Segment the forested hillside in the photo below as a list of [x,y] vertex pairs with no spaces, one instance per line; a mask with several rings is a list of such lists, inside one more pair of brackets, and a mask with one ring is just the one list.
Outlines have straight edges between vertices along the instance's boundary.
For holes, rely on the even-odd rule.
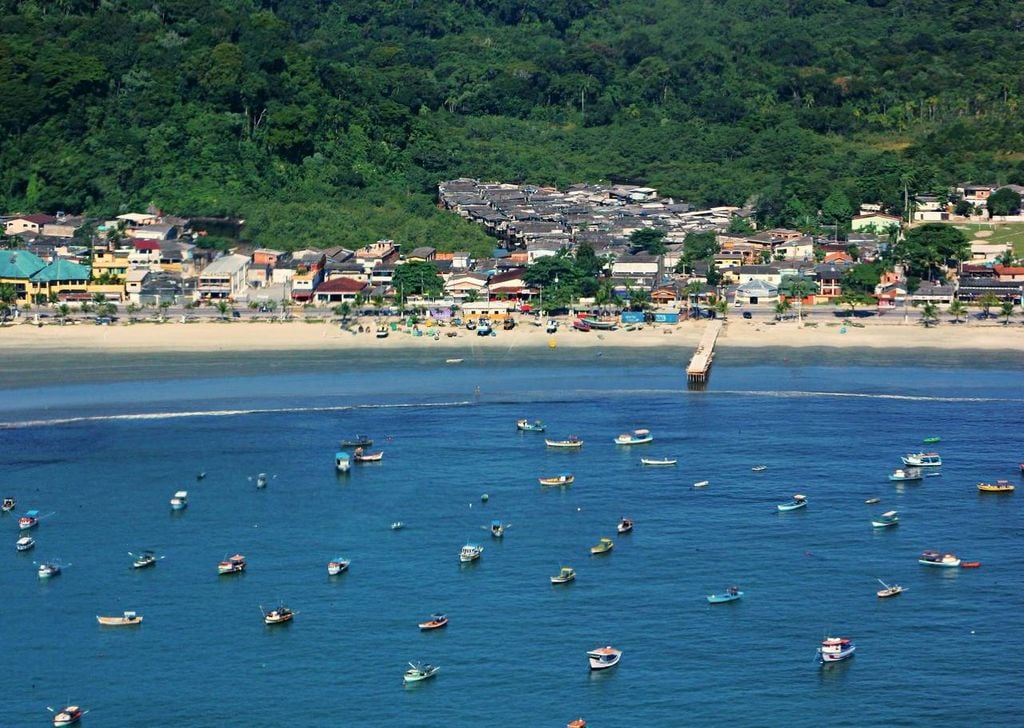
[[756,195],[767,221],[794,223],[814,216],[826,200],[832,216],[866,199],[900,206],[903,192],[936,188],[960,180],[1024,183],[1024,127],[1020,116],[1024,87],[1024,5],[1011,0],[376,0],[0,0],[0,210],[59,210],[105,214],[154,204],[175,214],[244,216],[250,238],[285,246],[324,241],[349,244],[384,235],[406,244],[472,241],[480,232],[432,209],[436,181],[457,176],[554,184],[619,179],[642,182],[697,204],[739,204]]

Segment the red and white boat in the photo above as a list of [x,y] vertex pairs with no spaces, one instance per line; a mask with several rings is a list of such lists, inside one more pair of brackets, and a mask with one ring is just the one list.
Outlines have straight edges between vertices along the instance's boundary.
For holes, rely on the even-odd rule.
[[590,670],[602,670],[610,668],[618,664],[620,660],[622,652],[610,646],[605,646],[587,652]]
[[362,447],[354,449],[352,459],[356,463],[365,462],[378,462],[382,460],[384,453],[385,452],[381,451],[374,453],[365,453]]
[[84,713],[80,707],[75,705],[69,705],[57,711],[50,709],[54,714],[52,723],[55,727],[75,725],[79,722]]
[[852,657],[856,649],[855,644],[848,638],[827,637],[821,641],[821,645],[818,649],[818,653],[819,659],[822,664],[831,663],[842,661]]
[[19,517],[18,525],[21,530],[27,530],[36,527],[39,523],[39,510],[29,510],[23,516]]
[[419,629],[422,631],[429,631],[445,627],[448,623],[448,619],[446,615],[438,613],[439,614],[432,614],[429,620],[418,624]]

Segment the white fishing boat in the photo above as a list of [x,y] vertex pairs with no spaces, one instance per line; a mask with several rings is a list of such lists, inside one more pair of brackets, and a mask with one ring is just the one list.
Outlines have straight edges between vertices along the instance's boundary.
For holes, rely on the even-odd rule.
[[52,721],[52,725],[56,728],[60,728],[77,724],[88,711],[83,711],[78,705],[68,705],[58,710],[48,707],[48,710],[54,714]]
[[264,621],[266,625],[277,625],[292,621],[295,614],[289,607],[282,605],[264,613]]
[[961,560],[956,555],[951,553],[941,554],[937,551],[932,550],[928,550],[923,552],[921,556],[918,560],[919,564],[933,567],[948,568],[955,568],[960,566]]
[[23,516],[19,517],[18,525],[20,530],[28,530],[34,528],[38,525],[41,518],[40,514],[38,510],[32,509],[34,510],[28,510]]
[[98,616],[96,617],[99,624],[105,626],[134,626],[142,623],[143,617],[139,615],[134,611],[124,611],[122,616]]
[[147,568],[155,565],[158,560],[164,558],[163,556],[157,557],[154,552],[150,550],[147,550],[137,554],[129,552],[129,556],[133,558],[132,566],[136,569]]
[[246,558],[241,554],[235,554],[218,563],[218,574],[222,575],[240,573],[244,572],[247,566]]
[[610,646],[605,646],[590,651],[587,653],[590,669],[595,671],[607,669],[617,665],[621,658],[622,652]]
[[806,507],[807,503],[807,497],[796,493],[789,502],[782,504],[778,504],[777,507],[778,511],[785,512],[800,509]]
[[410,668],[403,674],[403,682],[407,684],[418,682],[434,677],[441,667],[428,664],[419,665],[409,662]]
[[618,534],[623,534],[630,533],[633,529],[635,524],[633,520],[628,518],[623,517],[617,525],[616,529]]
[[35,545],[34,539],[28,535],[22,535],[16,542],[16,551],[23,552],[32,549]]
[[341,451],[337,451],[335,455],[335,463],[336,471],[341,472],[349,472],[351,465],[351,459],[348,453]]
[[623,433],[614,438],[614,443],[618,445],[633,445],[649,443],[653,441],[653,437],[651,433],[648,429],[637,429],[630,433]]
[[677,465],[678,459],[674,458],[663,458],[659,459],[655,458],[641,458],[641,464],[645,466],[672,466]]
[[347,571],[350,565],[350,560],[339,556],[329,561],[327,567],[328,574],[331,576],[335,576]]
[[184,490],[176,491],[169,502],[172,510],[184,510],[188,505],[188,492]]
[[921,453],[909,454],[901,458],[904,465],[914,467],[937,467],[942,465],[942,460],[939,454],[934,452],[926,453]]
[[403,529],[405,526],[404,522],[401,521],[391,522],[390,529],[394,531]]
[[0,506],[0,510],[4,513],[10,512],[14,510],[16,506],[16,500],[12,497],[4,497],[2,503]]
[[872,519],[872,526],[875,528],[885,528],[898,525],[899,520],[898,511],[892,510],[884,513],[877,517]]
[[60,575],[62,572],[62,565],[58,562],[52,561],[40,563],[38,566],[37,574],[40,579],[48,579]]
[[905,469],[901,468],[888,475],[888,480],[900,482],[909,481],[916,481],[923,480],[924,476],[919,468],[909,468]]
[[553,584],[562,584],[574,581],[576,577],[576,573],[572,567],[561,567],[559,574],[550,577],[550,582]]
[[759,465],[755,465],[750,469],[754,472],[763,472],[767,470],[769,466],[761,464]]
[[845,660],[853,656],[856,649],[855,645],[850,638],[843,638],[827,637],[822,641],[818,651],[819,661],[823,664],[833,663]]
[[258,473],[256,480],[256,488],[261,489],[266,487],[268,483],[268,477],[266,473]]
[[883,589],[877,591],[876,593],[879,598],[888,598],[897,596],[907,589],[897,584],[890,585],[878,578],[879,583],[883,585]]
[[578,436],[572,435],[563,440],[559,440],[545,439],[546,446],[552,448],[575,449],[581,448],[583,445],[583,441]]
[[483,546],[468,543],[463,546],[460,552],[460,562],[465,563],[472,562],[479,559],[483,551]]
[[706,488],[709,484],[709,480],[696,481],[698,482],[693,483],[693,488]]

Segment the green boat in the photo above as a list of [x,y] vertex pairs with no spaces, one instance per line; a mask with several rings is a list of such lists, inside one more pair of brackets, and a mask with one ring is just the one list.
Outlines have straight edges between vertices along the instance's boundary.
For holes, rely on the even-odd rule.
[[924,437],[923,442],[925,444],[932,444],[940,442],[941,438],[937,436]]

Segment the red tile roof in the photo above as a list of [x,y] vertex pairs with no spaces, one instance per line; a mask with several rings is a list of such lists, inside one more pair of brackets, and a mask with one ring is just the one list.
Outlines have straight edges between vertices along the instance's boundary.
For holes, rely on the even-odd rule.
[[345,277],[339,277],[321,283],[316,290],[317,293],[359,293],[366,289],[367,285],[365,282]]

